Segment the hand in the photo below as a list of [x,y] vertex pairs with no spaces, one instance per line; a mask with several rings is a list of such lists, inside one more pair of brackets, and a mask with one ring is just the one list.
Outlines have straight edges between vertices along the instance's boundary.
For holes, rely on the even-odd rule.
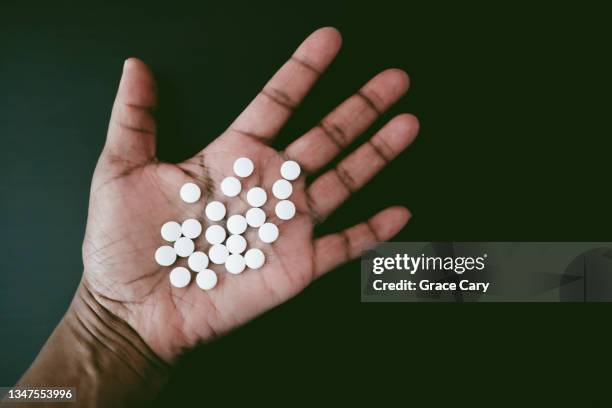
[[[367,221],[338,233],[318,238],[313,237],[313,229],[408,145],[418,133],[418,123],[415,117],[404,113],[392,119],[370,139],[332,169],[306,186],[304,174],[318,171],[369,126],[385,110],[406,92],[409,78],[402,70],[392,69],[381,72],[309,131],[279,153],[267,145],[337,53],[341,44],[340,34],[333,28],[323,28],[310,35],[227,130],[191,159],[175,165],[156,160],[156,123],[150,112],[156,105],[155,83],[151,73],[144,63],[133,58],[126,61],[111,117],[107,139],[93,178],[87,227],[83,248],[84,272],[83,284],[101,305],[127,322],[161,358],[170,362],[184,349],[228,331],[295,295],[314,279],[337,266],[358,256],[365,246],[392,238],[405,224],[411,215],[402,207],[387,208]],[[206,202],[217,200],[228,203],[228,214],[244,213],[248,207],[244,199],[226,199],[219,190],[221,180],[232,173],[233,160],[243,155],[255,162],[255,173],[243,181],[242,198],[250,186],[259,185],[269,192],[274,181],[278,179],[281,163],[288,158],[298,161],[304,173],[293,185],[292,199],[298,211],[292,220],[279,223],[280,237],[272,245],[260,245],[254,230],[248,230],[247,240],[262,249],[266,255],[266,264],[260,270],[247,270],[236,277],[215,266],[220,281],[212,291],[202,291],[194,282],[182,290],[172,287],[167,277],[172,267],[159,267],[154,260],[154,251],[164,243],[160,235],[160,226],[169,220],[181,221],[189,217],[201,218]],[[186,204],[179,199],[179,188],[187,181],[197,182],[202,189],[202,197],[196,204]],[[274,215],[272,199],[264,207],[269,218]],[[196,249],[207,251],[202,237],[196,241]]]

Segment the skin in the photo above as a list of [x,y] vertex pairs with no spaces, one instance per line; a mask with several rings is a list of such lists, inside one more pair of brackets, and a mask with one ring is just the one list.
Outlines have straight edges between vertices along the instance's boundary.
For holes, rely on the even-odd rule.
[[[81,297],[128,326],[163,361],[170,364],[185,350],[222,334],[296,295],[313,280],[343,263],[360,255],[362,249],[393,237],[410,220],[409,210],[399,206],[385,209],[368,220],[335,234],[319,237],[313,236],[313,229],[413,141],[418,132],[418,122],[413,115],[403,114],[394,117],[371,138],[330,170],[307,184],[305,177],[325,166],[407,91],[410,79],[402,70],[392,69],[381,72],[312,128],[281,151],[276,151],[268,145],[339,50],[342,42],[339,32],[332,28],[321,28],[308,37],[225,132],[191,159],[175,165],[156,160],[156,123],[151,113],[157,102],[155,82],[150,71],[142,61],[132,58],[126,61],[112,113],[106,142],[92,181],[89,215],[83,247],[84,274],[80,290]],[[160,227],[169,220],[181,221],[191,217],[199,219],[205,228],[211,224],[202,216],[205,204],[216,199],[227,204],[228,215],[247,212],[246,191],[257,184],[268,191],[268,201],[263,208],[280,230],[279,239],[271,245],[260,243],[253,228],[246,234],[249,245],[263,249],[267,261],[260,270],[247,270],[239,275],[230,275],[219,265],[212,265],[220,280],[214,290],[202,291],[193,281],[185,288],[173,288],[167,277],[171,267],[160,267],[154,260],[155,249],[165,244],[160,235]],[[279,167],[287,159],[296,160],[302,168],[302,175],[293,184],[292,200],[297,208],[297,215],[287,222],[274,217],[275,198],[271,194],[272,185],[280,176]],[[249,157],[255,164],[254,174],[242,181],[242,191],[237,199],[225,198],[218,188],[223,178],[233,174],[232,163],[241,156]],[[190,180],[202,188],[202,196],[196,204],[186,204],[179,199],[179,188]],[[196,241],[196,251],[208,248],[202,234]],[[179,258],[174,266],[186,266],[186,259]]]

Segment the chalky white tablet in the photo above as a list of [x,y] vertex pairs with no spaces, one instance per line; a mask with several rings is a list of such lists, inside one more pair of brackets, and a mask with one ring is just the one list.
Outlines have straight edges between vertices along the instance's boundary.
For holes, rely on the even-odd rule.
[[182,200],[188,203],[194,203],[199,200],[201,195],[201,191],[199,187],[194,183],[189,182],[183,185],[180,190],[180,196]]
[[188,285],[191,279],[191,274],[187,268],[183,267],[177,267],[171,270],[169,277],[170,282],[173,286],[178,288],[182,288]]
[[282,177],[286,179],[291,181],[297,179],[301,173],[301,169],[298,163],[294,161],[290,160],[291,161],[286,161],[282,164],[281,169],[281,173]]
[[155,260],[159,265],[164,266],[169,266],[173,264],[176,260],[177,256],[176,252],[173,247],[169,246],[161,246],[156,250],[155,255]]
[[251,248],[246,252],[244,256],[245,262],[247,267],[251,269],[258,269],[262,267],[265,262],[265,255],[260,249],[256,248]]
[[239,180],[235,177],[226,177],[221,183],[221,190],[223,194],[229,197],[235,197],[240,193],[241,189],[241,184]]
[[225,228],[219,225],[212,225],[207,228],[205,234],[206,241],[213,245],[222,243],[226,237],[226,233]]
[[243,272],[246,266],[244,258],[240,255],[236,254],[233,254],[228,256],[225,262],[225,267],[228,272],[232,274],[239,274]]
[[197,238],[201,234],[202,230],[202,225],[198,220],[194,219],[187,219],[182,223],[181,228],[182,234],[186,237],[192,239]]
[[279,235],[279,231],[276,225],[272,223],[265,223],[259,228],[258,233],[260,240],[266,243],[273,243],[277,239]]
[[246,250],[247,244],[246,240],[243,236],[239,235],[231,235],[227,240],[225,244],[231,254],[240,254]]
[[196,277],[196,283],[201,289],[205,290],[209,290],[215,287],[217,283],[218,279],[216,273],[209,269],[205,269],[199,273]]
[[247,221],[245,217],[238,214],[236,214],[229,217],[227,221],[227,227],[228,231],[232,234],[243,234],[247,227]]
[[191,254],[188,259],[188,264],[189,268],[195,272],[200,272],[205,271],[209,264],[208,256],[205,253],[200,251],[196,251]]
[[278,218],[283,220],[287,220],[291,219],[295,215],[296,211],[295,205],[291,201],[287,200],[282,200],[277,203],[275,207],[275,212]]
[[262,209],[258,208],[252,208],[247,211],[246,216],[246,220],[249,226],[256,228],[260,227],[265,222],[266,218],[266,214]]
[[193,253],[194,249],[194,244],[192,240],[186,237],[182,237],[177,240],[174,244],[174,249],[177,255],[181,257],[187,257]]
[[292,193],[293,189],[292,184],[288,181],[284,179],[279,179],[273,184],[272,189],[273,195],[277,198],[283,200],[288,198]]
[[247,202],[253,207],[260,207],[264,205],[267,199],[267,193],[263,188],[259,187],[253,187],[248,191],[247,196]]
[[224,264],[229,255],[229,252],[226,246],[222,244],[214,244],[209,250],[208,256],[210,261],[215,264]]
[[234,173],[238,176],[243,178],[247,177],[251,175],[254,169],[254,165],[252,161],[245,157],[241,157],[235,161],[233,167]]
[[213,201],[208,203],[205,209],[205,214],[208,219],[212,221],[220,221],[225,217],[226,213],[226,209],[223,203],[217,201]]
[[161,228],[161,235],[164,240],[171,242],[173,242],[180,238],[182,233],[180,224],[174,221],[169,221],[164,224]]

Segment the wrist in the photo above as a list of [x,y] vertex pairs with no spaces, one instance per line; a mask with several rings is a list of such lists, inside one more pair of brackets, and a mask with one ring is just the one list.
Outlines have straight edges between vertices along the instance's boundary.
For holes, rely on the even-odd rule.
[[77,402],[89,406],[130,406],[148,401],[153,397],[165,382],[168,374],[169,366],[157,356],[128,324],[110,312],[97,301],[82,281],[67,312],[28,371],[19,382],[19,385],[37,386],[57,386],[76,387]]

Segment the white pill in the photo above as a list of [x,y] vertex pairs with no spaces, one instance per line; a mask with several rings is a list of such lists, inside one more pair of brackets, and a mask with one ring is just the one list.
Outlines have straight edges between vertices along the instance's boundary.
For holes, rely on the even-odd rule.
[[246,220],[249,226],[256,228],[260,227],[265,222],[266,218],[266,214],[262,209],[258,208],[252,208],[247,211],[246,216]]
[[199,200],[201,193],[200,188],[195,184],[190,182],[183,185],[180,190],[180,196],[182,200],[188,203],[193,203]]
[[176,252],[173,247],[169,246],[161,246],[156,250],[155,255],[155,259],[158,264],[162,266],[169,266],[173,264],[176,260],[177,256]]
[[234,274],[239,274],[243,272],[246,266],[244,258],[238,254],[233,254],[228,256],[225,262],[225,267],[228,272]]
[[290,182],[284,179],[278,179],[273,185],[272,189],[273,195],[277,198],[282,200],[287,198],[291,195],[293,190],[292,185]]
[[271,243],[275,241],[279,236],[279,232],[278,228],[275,224],[271,223],[265,223],[259,228],[258,233],[259,237],[263,242],[267,243]]
[[170,273],[169,278],[172,285],[178,288],[182,288],[188,285],[191,279],[191,275],[188,269],[184,267],[175,267]]
[[252,174],[253,170],[254,170],[254,166],[253,162],[249,159],[245,157],[241,157],[234,162],[233,169],[235,174],[240,177],[247,177]]
[[298,178],[301,172],[301,169],[298,163],[290,160],[291,161],[286,161],[282,164],[281,169],[281,173],[282,177],[289,181],[294,180]]
[[278,218],[283,220],[287,220],[291,219],[295,215],[296,211],[295,205],[291,201],[287,200],[282,200],[277,203],[275,207],[275,212]]
[[212,201],[206,206],[205,210],[205,214],[208,219],[212,221],[220,221],[225,217],[226,213],[226,208],[221,202],[217,201]]
[[243,236],[239,235],[231,235],[227,240],[225,245],[226,245],[228,249],[231,254],[240,254],[246,250],[247,244],[246,240]]
[[181,257],[187,257],[193,253],[194,249],[194,244],[192,240],[186,237],[182,237],[177,240],[174,244],[174,249],[177,255]]
[[226,233],[225,228],[219,225],[213,225],[208,227],[205,234],[206,241],[213,245],[222,243],[226,237]]
[[211,262],[215,264],[224,264],[229,255],[229,252],[226,246],[222,244],[214,244],[210,249],[208,255]]
[[226,177],[221,183],[221,189],[224,195],[231,197],[235,197],[240,193],[241,189],[241,183],[237,178],[233,177]]
[[173,242],[180,238],[182,233],[181,229],[181,225],[174,221],[170,221],[162,225],[161,231],[161,235],[164,240],[171,242]]
[[196,251],[191,254],[188,259],[188,264],[189,268],[195,272],[200,272],[205,271],[209,264],[208,256],[205,253],[200,251]]
[[264,205],[267,199],[267,193],[263,188],[259,187],[253,187],[248,191],[247,196],[247,202],[253,207],[260,207]]
[[202,225],[198,220],[194,219],[187,219],[182,223],[181,228],[182,234],[186,237],[192,239],[197,238],[201,234],[202,230]]
[[241,215],[237,214],[229,217],[227,223],[227,227],[228,231],[232,234],[243,234],[247,227],[247,221],[245,217]]
[[196,283],[201,289],[205,290],[209,290],[215,287],[217,283],[218,279],[216,273],[209,269],[205,269],[199,273],[196,277]]
[[244,255],[246,266],[252,269],[258,269],[264,265],[265,261],[265,255],[260,249],[256,248],[251,248]]

